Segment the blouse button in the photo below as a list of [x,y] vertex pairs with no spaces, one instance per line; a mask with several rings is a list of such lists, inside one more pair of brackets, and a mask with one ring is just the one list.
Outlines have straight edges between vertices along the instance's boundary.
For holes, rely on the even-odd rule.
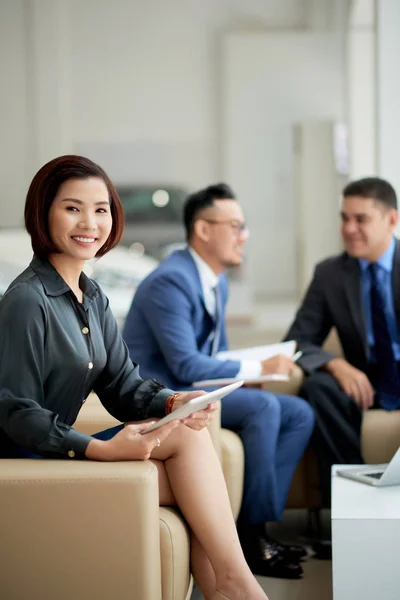
[[75,457],[75,453],[74,450],[69,450],[68,453],[67,453],[70,458],[74,458]]
[[82,333],[85,335],[89,333],[89,331],[88,327],[83,327],[82,329]]
[[90,371],[93,367],[93,362],[90,361],[88,364],[88,368]]

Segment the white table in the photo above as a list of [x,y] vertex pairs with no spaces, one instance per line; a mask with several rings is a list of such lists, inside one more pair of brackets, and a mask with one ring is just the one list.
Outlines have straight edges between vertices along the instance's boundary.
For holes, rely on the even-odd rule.
[[332,513],[333,589],[334,600],[400,600],[400,486],[378,488],[346,479],[336,475],[337,466],[332,469]]

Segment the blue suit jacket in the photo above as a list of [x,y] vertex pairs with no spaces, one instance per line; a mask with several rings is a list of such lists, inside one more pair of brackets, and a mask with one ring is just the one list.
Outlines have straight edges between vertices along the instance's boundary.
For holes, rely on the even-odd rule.
[[[210,336],[214,326],[214,320],[206,308],[198,270],[189,251],[186,249],[175,252],[159,265],[138,287],[125,323],[123,336],[129,348],[131,359],[140,364],[140,373],[143,378],[151,377],[173,389],[188,387],[193,382],[197,380],[236,376],[240,368],[240,361],[221,361],[210,356],[211,346]],[[228,293],[227,278],[221,274],[220,281],[222,312],[219,350],[227,350],[227,343],[225,324],[225,309]]]

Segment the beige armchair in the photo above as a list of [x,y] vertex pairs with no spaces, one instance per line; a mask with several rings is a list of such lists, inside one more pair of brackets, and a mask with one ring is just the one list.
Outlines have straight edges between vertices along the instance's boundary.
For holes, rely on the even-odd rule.
[[125,598],[153,600],[190,598],[192,584],[189,569],[189,537],[184,523],[173,509],[158,508],[158,470],[150,461],[130,463],[97,463],[86,461],[28,460],[0,460],[0,522],[2,575],[0,581],[0,597],[9,600],[18,600],[38,598],[42,600],[71,600]]
[[[362,453],[366,463],[376,464],[389,462],[400,445],[400,411],[387,411],[379,409],[364,412],[362,424],[361,439]],[[294,475],[287,503],[287,508],[318,508],[321,504],[320,491],[316,458],[312,450],[308,448]],[[343,356],[342,349],[336,332],[333,328],[324,346],[326,350],[337,356]],[[298,394],[304,377],[300,368],[298,377],[293,381],[294,385],[290,393]]]
[[[172,508],[158,507],[158,471],[152,461],[138,462],[102,463],[83,461],[29,460],[0,460],[0,526],[2,575],[0,579],[0,597],[9,600],[36,598],[43,600],[86,600],[90,598],[101,600],[117,597],[145,600],[189,600],[192,588],[188,529],[180,513]],[[240,508],[243,483],[244,460],[242,443],[235,434],[221,430],[217,418],[209,428],[223,466],[233,510],[236,517]],[[83,406],[75,427],[85,433],[94,433],[118,423],[105,410],[93,394]]]

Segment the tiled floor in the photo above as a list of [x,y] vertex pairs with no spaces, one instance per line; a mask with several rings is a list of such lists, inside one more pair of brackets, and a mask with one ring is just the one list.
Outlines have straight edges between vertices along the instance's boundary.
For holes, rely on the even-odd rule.
[[[256,577],[267,594],[270,600],[332,600],[332,562],[310,558],[302,563],[305,572],[301,580],[290,580],[262,577]],[[304,543],[311,550],[311,546],[307,545],[310,539],[305,536],[307,517],[306,511],[294,510],[285,511],[283,524],[277,524],[269,528],[271,534],[282,541],[295,541]],[[325,534],[329,534],[329,523],[330,515],[328,511],[324,511],[323,518],[323,529]],[[192,600],[203,600],[199,590],[195,589],[192,595]]]
[[[304,575],[302,579],[294,581],[262,577],[257,578],[260,584],[268,596],[269,600],[332,600],[331,565],[331,561],[318,561],[314,559],[309,559],[304,565]],[[202,600],[203,598],[196,588],[192,595],[192,600]]]
[[304,566],[304,575],[302,579],[297,581],[281,580],[273,578],[258,578],[261,585],[267,594],[270,600],[332,600],[331,561],[320,561],[310,558]]

